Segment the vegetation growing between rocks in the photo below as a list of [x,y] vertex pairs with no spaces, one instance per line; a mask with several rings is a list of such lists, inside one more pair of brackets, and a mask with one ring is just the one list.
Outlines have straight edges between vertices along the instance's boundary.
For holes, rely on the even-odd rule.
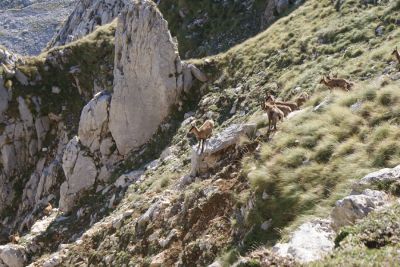
[[376,266],[380,263],[384,263],[390,266],[396,265],[400,258],[399,250],[400,244],[399,222],[398,217],[400,213],[400,206],[397,204],[387,209],[381,211],[373,212],[360,222],[353,226],[348,226],[341,230],[336,240],[337,247],[335,252],[330,256],[323,260],[309,265],[311,266],[340,266],[344,265],[359,266]]
[[[18,112],[18,107],[17,100],[18,96],[28,97],[31,96],[39,96],[42,98],[41,115],[46,115],[51,112],[55,114],[62,114],[72,133],[76,133],[82,108],[93,95],[94,91],[94,85],[93,81],[97,82],[99,87],[103,90],[107,90],[112,91],[115,24],[109,24],[98,29],[98,30],[84,38],[62,47],[58,47],[44,53],[36,57],[29,57],[25,59],[25,63],[17,67],[31,81],[38,81],[27,86],[22,85],[14,77],[13,88],[13,98],[8,112],[14,113],[9,115],[14,118]],[[52,89],[55,85],[61,89],[59,94],[52,93]],[[35,114],[33,103],[30,110]],[[70,72],[75,69],[77,70],[76,75]],[[74,78],[75,75],[79,83],[78,85]]]

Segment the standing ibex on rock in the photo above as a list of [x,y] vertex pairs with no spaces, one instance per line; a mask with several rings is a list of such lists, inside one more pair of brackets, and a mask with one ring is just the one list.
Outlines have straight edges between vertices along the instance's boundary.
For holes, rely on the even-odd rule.
[[328,76],[323,76],[321,80],[320,79],[320,84],[324,84],[325,85],[331,90],[334,88],[339,88],[349,91],[354,85],[355,84],[345,79],[341,78],[332,77]]
[[394,51],[392,53],[393,56],[395,56],[399,63],[400,65],[400,53],[397,48],[397,46]]
[[204,149],[204,142],[211,137],[213,128],[214,128],[214,121],[210,119],[211,120],[206,120],[203,125],[199,128],[198,129],[195,125],[195,121],[194,120],[191,124],[191,127],[188,133],[193,133],[198,141],[198,145],[197,150],[199,150],[201,146],[201,153],[203,153]]

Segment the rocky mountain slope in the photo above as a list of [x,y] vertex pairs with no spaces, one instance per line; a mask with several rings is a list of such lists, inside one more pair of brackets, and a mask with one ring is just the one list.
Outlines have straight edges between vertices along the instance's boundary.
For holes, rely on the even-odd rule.
[[17,53],[25,55],[36,55],[40,53],[57,31],[66,18],[67,19],[77,1],[73,0],[52,0],[10,1],[6,0],[0,2],[0,14],[1,18],[0,25],[0,44]]
[[[185,12],[174,22],[172,12],[163,11],[162,2],[141,1],[126,1],[116,21],[95,28],[96,14],[108,14],[107,8],[114,9],[116,1],[105,2],[91,1],[88,10],[97,5],[102,12],[90,11],[85,30],[71,21],[78,18],[79,5],[64,27],[84,33],[80,38],[65,45],[58,44],[36,57],[21,57],[1,48],[0,115],[0,233],[0,264],[8,266],[266,266],[294,266],[298,265],[335,266],[350,263],[363,266],[379,264],[382,260],[395,262],[398,257],[397,206],[400,153],[398,141],[399,69],[396,59],[391,54],[400,36],[399,22],[400,6],[396,1],[383,1],[373,5],[350,0],[338,3],[312,0],[297,4],[289,1],[248,1],[269,17],[258,22],[274,23],[266,30],[221,54],[213,56],[213,44],[201,52],[195,47],[206,40],[194,38],[187,44],[182,33],[186,32],[185,21],[194,19],[194,10],[220,7],[221,2],[205,1],[200,4],[180,0],[174,12]],[[300,110],[289,115],[272,135],[266,134],[267,119],[259,106],[267,91],[283,99],[292,99],[306,91],[311,97]],[[214,119],[215,127],[203,153],[197,152],[194,138],[187,135],[191,122],[196,120]],[[320,84],[321,75],[330,73],[347,78],[356,84],[351,92],[330,91]],[[206,22],[194,31],[207,36],[232,30],[231,23],[210,31]],[[208,13],[209,21],[217,22],[225,14],[236,14],[237,8],[225,13]],[[181,61],[182,52],[185,56],[209,54],[206,58]],[[286,16],[274,22],[282,13]],[[236,42],[226,41],[226,47]]]
[[[154,1],[169,23],[169,27],[173,35],[179,39],[179,48],[182,58],[194,58],[218,53],[224,51],[235,44],[239,43],[263,30],[280,16],[288,12],[294,7],[300,4],[302,0],[292,1],[282,0],[272,1],[258,0],[236,1],[174,1],[164,0],[162,1]],[[124,0],[85,0],[79,2],[70,17],[48,45],[50,47],[67,44],[92,32],[99,26],[109,23],[123,10],[128,1]]]

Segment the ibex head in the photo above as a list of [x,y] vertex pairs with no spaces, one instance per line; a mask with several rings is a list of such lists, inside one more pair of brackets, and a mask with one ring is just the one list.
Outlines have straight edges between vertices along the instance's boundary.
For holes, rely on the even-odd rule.
[[392,55],[399,55],[399,52],[397,46],[395,46],[397,47],[393,50]]
[[325,84],[327,79],[326,76],[322,76],[321,80],[318,82],[321,84]]
[[190,127],[188,133],[188,134],[192,133],[193,129],[194,130],[196,126],[196,120],[194,120],[190,123]]
[[265,102],[275,102],[275,97],[269,93],[266,94]]

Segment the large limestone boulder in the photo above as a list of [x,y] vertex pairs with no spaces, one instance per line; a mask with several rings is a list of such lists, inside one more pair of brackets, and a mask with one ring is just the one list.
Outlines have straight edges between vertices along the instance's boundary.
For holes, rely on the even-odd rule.
[[191,166],[192,164],[191,172],[191,176],[194,176],[206,173],[217,165],[219,160],[225,156],[222,152],[231,147],[239,143],[241,137],[252,137],[256,130],[256,124],[234,124],[225,129],[224,131],[214,136],[205,142],[205,145],[203,153],[197,150],[197,145],[193,146],[192,149]]
[[95,151],[100,149],[100,144],[101,140],[108,132],[108,118],[109,106],[111,99],[111,95],[105,92],[102,92],[95,95],[93,99],[83,108],[80,119],[79,126],[79,132],[78,132],[81,143],[88,148],[89,148],[92,153]]
[[17,245],[7,244],[8,245],[0,246],[0,259],[6,266],[11,267],[21,267],[25,266],[26,257],[24,248],[21,246]]
[[328,220],[324,220],[318,219],[302,224],[293,234],[288,243],[279,243],[272,248],[279,255],[283,257],[293,257],[297,261],[301,263],[306,263],[320,259],[327,254],[332,251],[335,245],[334,243],[335,233],[330,225],[332,223]]
[[67,145],[63,157],[63,164],[62,166],[67,180],[61,185],[60,192],[60,197],[59,208],[61,211],[68,212],[74,207],[74,203],[84,191],[92,187],[96,180],[98,173],[96,166],[93,160],[82,148],[79,141],[79,139],[76,135]]
[[152,1],[142,0],[130,3],[120,15],[116,32],[115,51],[114,86],[114,93],[111,101],[109,126],[119,152],[124,155],[146,143],[156,131],[160,124],[168,115],[172,106],[176,103],[178,97],[183,89],[182,63],[178,54],[177,44],[173,40],[168,29],[168,24]]
[[361,194],[353,195],[348,196],[342,199],[337,201],[335,206],[331,213],[331,217],[333,221],[332,225],[334,229],[338,229],[343,226],[355,223],[358,220],[363,218],[368,215],[371,211],[385,206],[389,202],[388,195],[381,191],[366,189]]
[[400,165],[397,166],[393,168],[386,168],[369,174],[363,177],[360,181],[356,182],[353,186],[353,189],[357,191],[361,191],[361,190],[369,187],[375,185],[388,185],[392,183],[400,180]]

